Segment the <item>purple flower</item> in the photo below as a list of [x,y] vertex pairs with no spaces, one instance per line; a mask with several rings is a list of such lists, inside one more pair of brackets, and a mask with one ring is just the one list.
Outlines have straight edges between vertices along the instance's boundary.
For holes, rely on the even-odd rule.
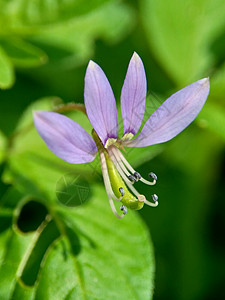
[[[112,89],[102,69],[94,62],[90,61],[87,68],[85,79],[84,99],[87,115],[93,127],[92,137],[78,124],[65,116],[58,113],[46,111],[35,111],[34,116],[34,122],[37,130],[49,149],[56,155],[67,162],[74,164],[87,163],[94,160],[99,151],[104,182],[111,207],[114,214],[121,219],[126,213],[128,208],[137,210],[142,208],[144,203],[154,207],[158,205],[158,197],[154,194],[151,203],[134,188],[134,183],[139,180],[146,184],[151,185],[156,184],[157,176],[153,173],[148,173],[152,181],[147,181],[137,172],[131,166],[120,151],[126,147],[144,147],[168,141],[185,129],[196,117],[202,108],[207,98],[209,91],[209,79],[205,78],[191,84],[172,95],[149,117],[139,135],[135,137],[141,126],[144,116],[147,87],[144,66],[139,56],[135,52],[130,61],[121,94],[121,110],[123,119],[124,133],[122,137],[118,138],[118,121],[116,103]],[[121,207],[122,215],[118,214],[113,201],[118,201],[122,203]]]

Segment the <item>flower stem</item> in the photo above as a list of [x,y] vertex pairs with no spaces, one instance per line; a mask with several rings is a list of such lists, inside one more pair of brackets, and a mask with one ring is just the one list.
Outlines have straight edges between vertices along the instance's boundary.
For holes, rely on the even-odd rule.
[[55,109],[54,107],[54,112],[56,112],[60,113],[70,111],[77,110],[82,112],[86,115],[87,115],[86,110],[84,104],[72,103],[68,103],[66,104],[62,104],[58,105]]

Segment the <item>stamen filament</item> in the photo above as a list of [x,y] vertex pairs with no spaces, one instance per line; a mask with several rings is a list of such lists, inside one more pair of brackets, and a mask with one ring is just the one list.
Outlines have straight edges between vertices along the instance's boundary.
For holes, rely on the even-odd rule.
[[[126,215],[127,211],[127,207],[132,209],[137,210],[141,209],[145,203],[151,206],[157,206],[158,204],[156,195],[153,195],[153,201],[156,203],[151,203],[150,201],[146,200],[145,196],[140,194],[133,186],[133,183],[141,179],[141,175],[133,169],[125,159],[118,149],[112,145],[106,150],[103,145],[100,139],[93,129],[92,134],[98,148],[100,157],[103,178],[105,185],[106,191],[109,201],[111,208],[114,214],[118,219],[122,219]],[[123,212],[121,216],[118,213],[113,200],[122,202],[120,209]],[[133,193],[133,194],[129,192],[129,188]],[[129,174],[130,170],[133,174]]]
[[147,180],[143,178],[142,178],[139,180],[148,185],[155,185],[156,184],[156,180],[154,179],[152,182]]
[[114,214],[118,219],[122,219],[125,215],[126,214],[124,211],[122,215],[119,215],[117,212],[113,201],[112,198],[109,198],[109,202],[112,210]]
[[145,199],[144,202],[145,204],[149,206],[154,207],[158,206],[158,201],[157,201],[154,203],[151,202]]
[[111,147],[110,149],[108,149],[110,156],[116,166],[117,169],[122,178],[130,189],[134,194],[135,195],[138,197],[140,195],[137,190],[133,187],[133,185],[128,178],[127,178],[122,169],[120,166],[118,159],[118,158],[113,152]]
[[[133,173],[131,174],[135,174],[136,172],[125,158],[122,154],[117,148],[113,147],[112,150],[116,155],[116,156],[120,156],[119,157],[125,165],[129,171]],[[151,178],[153,178],[153,181],[152,182],[145,179],[141,177],[139,180],[148,185],[155,185],[156,183],[156,179],[157,177],[156,176]],[[152,173],[152,174],[156,175],[153,173]]]
[[114,147],[113,146],[112,150],[115,154],[117,156],[121,159],[128,169],[133,175],[135,172],[135,171],[125,158],[119,150],[120,149],[118,149]]
[[[118,157],[117,152],[113,150],[117,150],[113,148],[115,147],[111,147],[110,149],[113,153],[117,160],[117,161],[125,174],[126,174],[128,178],[130,178],[128,177],[133,175],[131,174],[130,173],[124,165],[123,162],[122,162],[120,157]],[[120,154],[120,151],[119,152]]]
[[121,191],[121,197],[119,198],[116,197],[112,189],[111,184],[109,178],[107,166],[104,154],[103,152],[100,152],[100,157],[102,170],[103,178],[106,190],[109,199],[110,198],[111,198],[116,201],[121,201],[123,196]]
[[154,202],[154,203],[147,200],[146,199],[144,195],[139,195],[138,198],[139,201],[143,201],[146,205],[153,207],[154,207],[158,206],[158,200],[157,202],[158,198],[158,197],[155,193],[153,196],[152,194],[152,198]]
[[[106,191],[109,201],[111,208],[114,214],[118,219],[122,219],[125,215],[126,213],[122,212],[124,213],[121,215],[118,214],[112,198],[112,194],[117,200],[115,201],[120,201],[114,194],[112,190],[112,189],[109,178],[107,166],[105,157],[103,152],[100,152],[101,167],[102,169],[103,178],[106,190]],[[121,192],[121,197],[123,197],[122,194]]]

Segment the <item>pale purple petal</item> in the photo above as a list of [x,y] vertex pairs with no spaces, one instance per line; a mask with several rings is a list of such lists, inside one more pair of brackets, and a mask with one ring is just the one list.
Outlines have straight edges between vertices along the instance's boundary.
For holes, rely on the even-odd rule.
[[84,95],[85,105],[88,117],[93,127],[98,135],[102,141],[104,145],[109,138],[118,138],[118,119],[117,115],[116,102],[114,97],[113,92],[107,78],[101,68],[97,64],[92,61],[90,61],[88,65],[85,77],[85,82]]
[[145,106],[147,86],[146,77],[144,67],[141,59],[135,51],[129,63],[127,72],[123,86],[121,94],[121,110],[123,119],[124,129],[124,134],[128,133],[132,133],[134,136],[138,131],[142,122],[145,110]]
[[126,146],[131,147],[143,147],[168,141],[174,137],[187,127],[190,123],[194,120],[201,110],[207,98],[209,91],[209,79],[205,78],[189,85],[181,90],[177,92],[170,97],[153,113],[147,121],[138,137],[133,140],[126,143]]
[[96,144],[90,135],[78,124],[65,116],[58,113],[46,111],[35,111],[34,114],[34,123],[37,130],[49,149],[57,156],[69,163],[76,164],[91,162],[95,158],[97,150]]

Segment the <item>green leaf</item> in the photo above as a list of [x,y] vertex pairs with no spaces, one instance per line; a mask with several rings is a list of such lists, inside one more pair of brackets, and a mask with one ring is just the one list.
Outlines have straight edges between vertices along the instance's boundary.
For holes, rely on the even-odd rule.
[[10,38],[8,39],[0,40],[0,44],[4,49],[14,65],[17,67],[35,67],[40,65],[46,62],[47,61],[47,57],[44,52],[40,49],[27,42],[23,41],[22,39],[16,38]]
[[194,1],[196,0],[183,1],[175,0],[167,1],[141,0],[141,10],[143,22],[146,31],[149,44],[157,60],[173,80],[179,85],[187,84],[203,76],[206,78],[208,70],[214,65],[214,58],[211,53],[210,49],[211,45],[215,38],[223,32],[225,24],[225,2],[222,0],[206,0]]
[[211,89],[213,93],[212,97],[216,99],[217,103],[221,103],[224,107],[224,103],[225,85],[224,86],[225,78],[225,62],[217,71],[211,81]]
[[104,38],[108,43],[116,42],[131,30],[135,22],[136,17],[133,10],[128,6],[117,0],[107,0],[89,1],[88,4],[83,0],[75,1],[66,1],[58,2],[50,0],[43,4],[43,1],[28,2],[24,0],[17,1],[11,1],[10,4],[1,0],[3,9],[0,12],[0,19],[4,24],[4,32],[3,37],[7,36],[7,27],[11,28],[7,41],[13,43],[12,31],[16,37],[25,38],[38,46],[38,48],[23,42],[13,44],[14,48],[12,52],[12,45],[7,46],[12,53],[18,65],[26,62],[17,60],[22,56],[30,54],[32,63],[35,57],[42,56],[41,61],[43,61],[43,53],[41,53],[39,48],[43,48],[49,57],[51,62],[51,57],[64,58],[64,67],[71,67],[82,64],[87,58],[93,55],[94,45],[95,38]]
[[[5,0],[0,0],[1,11],[0,13],[2,22],[1,27],[4,28],[7,26],[13,28],[13,29],[20,28],[20,30],[27,27],[27,29],[41,25],[52,24],[71,19],[71,18],[80,16],[89,12],[96,9],[106,3],[113,2],[117,2],[114,0],[90,0],[87,2],[83,0],[79,0],[59,1],[50,0],[43,2],[42,0],[32,1],[27,2],[26,0],[13,0],[9,2],[3,1]],[[7,23],[4,24],[5,19],[7,19]]]
[[1,47],[0,50],[0,88],[2,89],[6,89],[10,88],[13,84],[15,79],[14,76],[14,72],[12,63],[9,58],[5,52]]
[[95,46],[95,40],[99,39],[103,39],[108,43],[115,43],[122,39],[133,27],[136,21],[136,17],[132,8],[126,4],[118,0],[107,0],[89,1],[88,4],[83,0],[73,1],[57,1],[51,0],[43,2],[41,0],[28,2],[26,0],[10,1],[10,3],[0,0],[0,39],[4,41],[4,46],[6,51],[9,55],[16,67],[33,67],[38,66],[44,63],[49,59],[49,64],[42,68],[37,69],[34,76],[48,84],[53,80],[52,86],[64,85],[60,77],[57,83],[53,76],[58,72],[64,79],[66,74],[61,72],[84,64],[93,55]]
[[3,133],[0,131],[0,164],[4,159],[6,154],[6,150],[7,140]]
[[225,140],[225,108],[217,104],[216,104],[209,102],[204,108],[201,113],[199,117],[199,124],[203,127],[209,128],[212,131],[218,135],[224,140]]
[[[53,46],[56,52],[60,50],[64,52],[64,57],[61,63],[64,67],[68,68],[74,66],[83,64],[87,59],[93,55],[95,38],[103,38],[109,43],[115,43],[126,35],[132,28],[135,22],[135,16],[133,10],[123,4],[118,5],[117,1],[108,1],[110,2],[89,13],[78,18],[75,17],[68,21],[63,22],[59,22],[53,26],[38,27],[36,31],[30,36],[30,40],[43,47],[46,51],[50,51]],[[48,55],[51,57],[51,51]]]
[[[90,242],[92,245],[91,250],[88,256],[83,256],[86,265],[83,269],[84,277],[89,276],[95,279],[99,274],[102,278],[102,285],[99,281],[101,288],[99,289],[99,285],[92,281],[89,289],[89,293],[96,293],[95,299],[150,299],[152,285],[146,289],[147,282],[151,282],[150,275],[153,270],[152,252],[147,244],[148,239],[142,224],[135,213],[129,212],[128,218],[122,220],[122,227],[108,209],[109,205],[105,200],[105,192],[102,188],[95,191],[99,201],[91,201],[86,205],[81,206],[75,211],[71,213],[71,219],[68,218],[67,209],[62,211],[66,223],[81,229],[85,236],[91,237],[89,241],[86,238],[85,245]],[[144,282],[139,281],[136,279],[146,277],[150,278]],[[134,242],[139,248],[137,252],[132,245]],[[100,213],[103,219],[109,219],[102,225]],[[100,290],[104,289],[106,293],[103,297]],[[94,267],[90,262],[96,260],[96,264]],[[98,237],[95,241],[96,229],[98,233]],[[92,224],[87,224],[90,219]],[[125,243],[124,247],[119,243]],[[94,259],[95,253],[98,258]],[[106,236],[111,236],[107,240]],[[138,261],[134,263],[134,258]],[[113,266],[114,272],[110,266]]]
[[0,234],[0,274],[1,278],[0,285],[0,298],[5,300],[10,299],[46,299],[119,299],[131,299],[149,300],[152,295],[154,264],[153,254],[147,231],[143,223],[135,212],[129,212],[126,218],[121,221],[115,218],[109,206],[104,188],[98,185],[92,185],[92,196],[86,204],[74,209],[64,207],[60,205],[51,206],[51,216],[42,223],[36,232],[24,233],[18,230],[14,223],[14,230],[10,229]]
[[0,236],[1,244],[2,258],[0,266],[0,274],[1,278],[0,285],[0,299],[10,299],[11,293],[12,295],[13,288],[16,283],[16,273],[19,265],[28,246],[32,240],[33,234],[31,234],[24,236],[16,234],[12,229],[8,229],[7,231],[3,231]]

